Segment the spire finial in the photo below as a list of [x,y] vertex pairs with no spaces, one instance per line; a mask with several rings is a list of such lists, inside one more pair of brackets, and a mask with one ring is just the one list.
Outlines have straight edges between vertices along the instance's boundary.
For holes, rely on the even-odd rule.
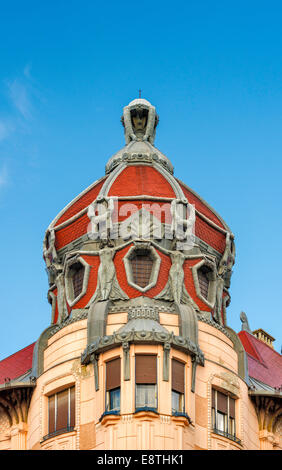
[[139,100],[141,97],[141,91],[143,90],[139,89]]

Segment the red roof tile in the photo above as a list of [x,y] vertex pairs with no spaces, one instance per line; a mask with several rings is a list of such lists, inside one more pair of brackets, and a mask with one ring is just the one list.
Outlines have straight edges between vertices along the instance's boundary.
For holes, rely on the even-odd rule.
[[268,345],[251,334],[245,331],[240,331],[238,335],[247,354],[249,372],[249,376],[262,382],[272,387],[280,387],[282,384],[282,356]]
[[31,369],[32,365],[33,350],[35,345],[35,342],[19,351],[8,357],[0,361],[0,384],[4,383],[6,377],[12,380],[18,378],[30,369]]

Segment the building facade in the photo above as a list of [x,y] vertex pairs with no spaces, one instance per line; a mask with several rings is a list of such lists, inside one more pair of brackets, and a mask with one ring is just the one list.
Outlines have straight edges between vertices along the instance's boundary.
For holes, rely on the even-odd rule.
[[282,449],[282,410],[281,406],[282,358],[272,347],[274,338],[262,330],[251,331],[245,314],[241,313],[242,331],[238,334],[228,326],[227,309],[230,302],[229,290],[235,257],[234,235],[223,219],[200,197],[186,185],[174,177],[171,161],[153,145],[159,116],[149,101],[139,98],[125,107],[122,116],[126,145],[108,160],[105,176],[95,182],[62,210],[48,227],[44,240],[43,253],[47,268],[49,284],[48,297],[51,307],[51,323],[35,343],[0,362],[0,449],[123,449],[169,450],[218,449]]

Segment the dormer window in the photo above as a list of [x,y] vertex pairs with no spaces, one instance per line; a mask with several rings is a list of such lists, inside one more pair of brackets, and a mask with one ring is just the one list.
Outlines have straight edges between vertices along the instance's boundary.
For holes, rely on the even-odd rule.
[[81,263],[78,263],[72,266],[73,273],[72,278],[72,279],[74,295],[75,298],[79,296],[82,291],[83,287],[83,280],[84,276],[85,268]]
[[200,290],[203,297],[208,300],[208,295],[210,279],[211,270],[205,265],[203,265],[198,271],[198,278]]
[[68,304],[72,307],[81,298],[85,295],[87,288],[90,270],[90,267],[81,256],[74,259],[71,259],[67,262],[65,274],[66,291],[66,295]]
[[131,264],[132,272],[134,283],[143,288],[147,286],[150,282],[153,265],[153,260],[150,254],[150,250],[137,250],[134,254],[131,260]]
[[216,268],[214,263],[208,260],[202,260],[192,268],[194,282],[197,295],[199,299],[200,299],[211,308],[215,307],[214,306],[216,293]]
[[158,277],[161,260],[156,250],[148,243],[139,244],[141,245],[132,246],[124,258],[124,263],[129,285],[142,292],[145,292],[156,285]]

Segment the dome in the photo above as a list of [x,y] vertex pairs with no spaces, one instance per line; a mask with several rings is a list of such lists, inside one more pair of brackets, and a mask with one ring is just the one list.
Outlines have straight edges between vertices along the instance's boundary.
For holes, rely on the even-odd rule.
[[217,213],[199,196],[190,188],[173,176],[173,167],[169,159],[153,145],[158,118],[155,108],[145,99],[135,99],[124,108],[122,121],[125,131],[126,146],[111,157],[106,166],[106,175],[96,181],[66,206],[49,225],[44,240],[44,253],[49,279],[48,297],[53,306],[52,323],[64,321],[76,310],[89,309],[93,303],[107,301],[122,302],[124,308],[130,308],[132,301],[146,298],[158,305],[163,302],[169,309],[173,305],[189,305],[200,315],[205,314],[220,325],[224,325],[226,320],[226,307],[230,301],[229,286],[235,256],[234,237],[227,225]]

